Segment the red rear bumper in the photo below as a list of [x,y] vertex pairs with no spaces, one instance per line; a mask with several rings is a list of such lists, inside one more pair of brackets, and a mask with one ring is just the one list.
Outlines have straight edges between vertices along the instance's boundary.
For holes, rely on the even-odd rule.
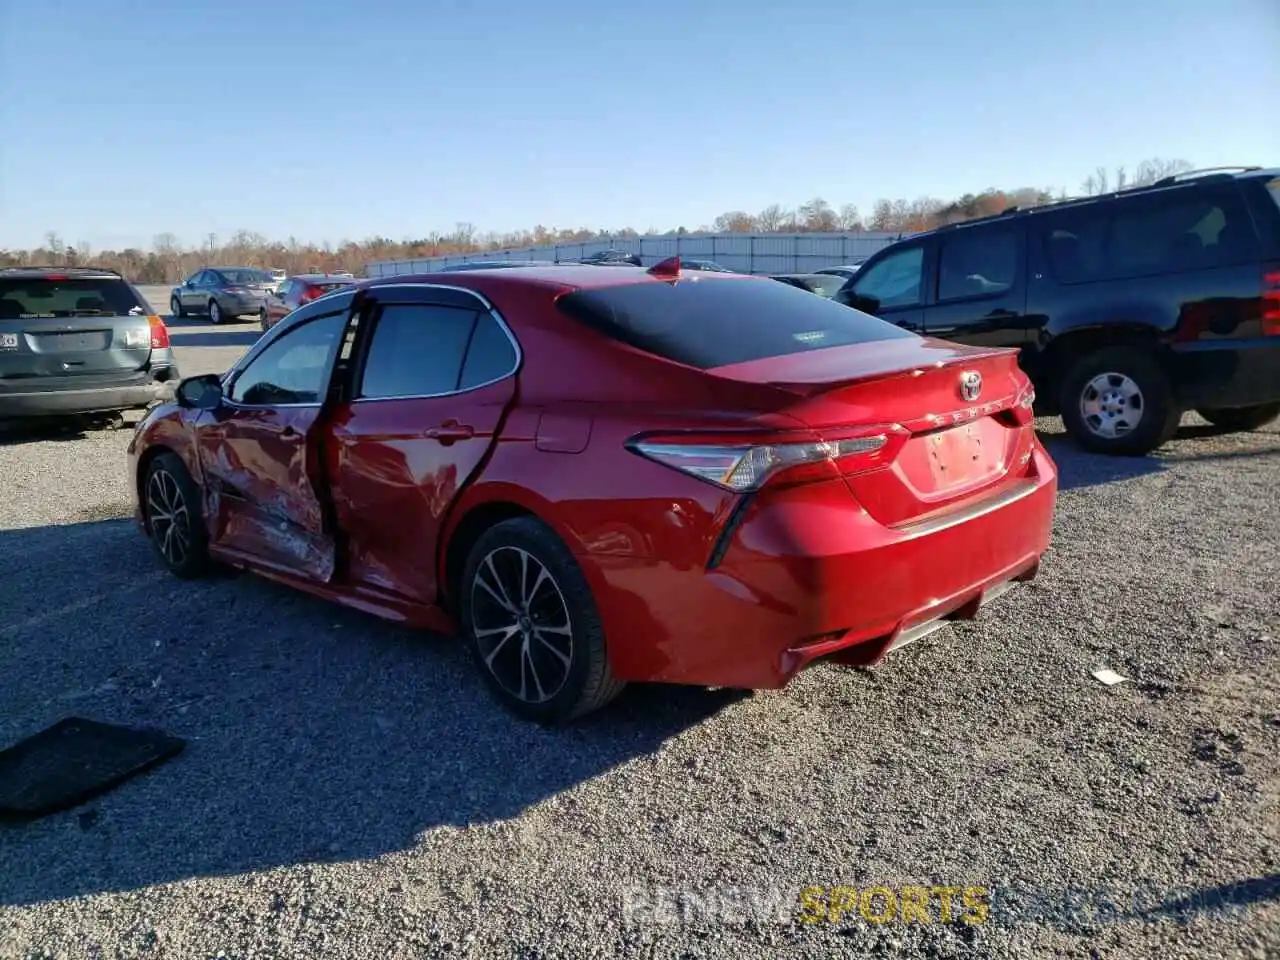
[[599,564],[592,579],[605,590],[597,590],[615,673],[619,678],[749,688],[782,687],[802,668],[821,656],[846,663],[871,664],[895,647],[918,637],[941,618],[968,618],[1002,585],[1033,577],[1050,540],[1057,485],[1056,469],[1037,443],[1028,474],[997,489],[956,514],[894,527],[882,526],[853,501],[843,483],[818,483],[778,492],[748,510],[715,568],[681,569],[661,561],[582,559]]

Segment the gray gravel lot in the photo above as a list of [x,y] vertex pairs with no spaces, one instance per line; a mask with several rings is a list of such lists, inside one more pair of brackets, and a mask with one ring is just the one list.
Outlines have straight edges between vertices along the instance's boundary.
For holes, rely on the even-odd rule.
[[[1280,944],[1280,431],[1223,436],[1189,417],[1178,440],[1155,458],[1121,462],[1081,454],[1063,443],[1057,423],[1042,424],[1064,478],[1054,546],[1038,581],[997,601],[980,621],[937,632],[870,673],[817,667],[784,692],[743,695],[687,689],[635,688],[606,711],[566,730],[547,731],[513,721],[488,698],[451,640],[414,634],[244,575],[188,584],[163,576],[127,519],[126,431],[25,439],[0,445],[0,743],[9,743],[69,714],[161,726],[191,741],[179,758],[76,811],[0,831],[0,957],[570,957],[917,956],[1274,957]],[[986,923],[869,923],[855,913],[839,924],[623,922],[624,894],[642,884],[709,892],[733,886],[790,890],[807,885],[982,885],[995,891]],[[173,328],[185,374],[226,368],[253,329],[194,321]],[[1110,689],[1089,675],[1104,665],[1131,679]],[[1116,903],[1112,916],[1068,907],[1072,888],[1098,911]]]

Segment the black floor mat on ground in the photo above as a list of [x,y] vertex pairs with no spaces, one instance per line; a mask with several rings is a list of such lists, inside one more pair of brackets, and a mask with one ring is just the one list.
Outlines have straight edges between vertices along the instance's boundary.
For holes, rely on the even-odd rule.
[[186,742],[157,730],[137,729],[78,718],[68,718],[0,753],[0,818],[27,820],[70,808],[110,789],[132,776],[179,753]]

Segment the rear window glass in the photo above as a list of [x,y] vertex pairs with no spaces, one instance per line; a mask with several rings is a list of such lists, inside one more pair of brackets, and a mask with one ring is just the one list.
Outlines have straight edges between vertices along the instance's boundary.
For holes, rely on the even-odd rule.
[[648,282],[577,291],[559,298],[559,308],[572,318],[637,349],[696,368],[705,369],[766,358],[868,342],[916,337],[910,332],[826,298],[783,283],[765,280],[687,279],[674,283]]
[[271,275],[261,271],[243,269],[241,270],[224,270],[218,271],[229,284],[252,284],[272,281]]
[[0,320],[39,317],[102,316],[145,315],[149,310],[124,280],[111,278],[77,278],[58,280],[30,277],[26,278],[0,278]]

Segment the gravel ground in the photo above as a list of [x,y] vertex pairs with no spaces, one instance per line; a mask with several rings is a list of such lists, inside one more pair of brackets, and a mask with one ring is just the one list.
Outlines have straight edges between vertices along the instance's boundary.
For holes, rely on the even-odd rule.
[[[1155,458],[1121,463],[1078,453],[1064,443],[1054,421],[1042,426],[1064,476],[1055,543],[1038,581],[997,601],[980,621],[937,632],[870,673],[818,667],[781,692],[744,695],[684,689],[634,688],[608,710],[566,730],[547,731],[513,721],[490,700],[451,641],[411,633],[243,575],[187,585],[159,574],[146,545],[126,518],[125,431],[22,439],[0,446],[0,569],[0,743],[9,743],[69,714],[160,726],[190,740],[185,754],[81,809],[0,831],[0,957],[864,957],[1272,957],[1280,955],[1280,510],[1280,431],[1221,436],[1189,417],[1178,440]],[[927,922],[796,922],[795,890],[806,885],[987,887],[992,897],[986,922]],[[710,896],[733,886],[780,893],[788,923],[723,912],[721,922],[644,914],[658,886]],[[209,330],[198,321],[174,330],[185,372],[224,367],[250,328]],[[1105,665],[1130,680],[1107,688],[1089,674]]]

